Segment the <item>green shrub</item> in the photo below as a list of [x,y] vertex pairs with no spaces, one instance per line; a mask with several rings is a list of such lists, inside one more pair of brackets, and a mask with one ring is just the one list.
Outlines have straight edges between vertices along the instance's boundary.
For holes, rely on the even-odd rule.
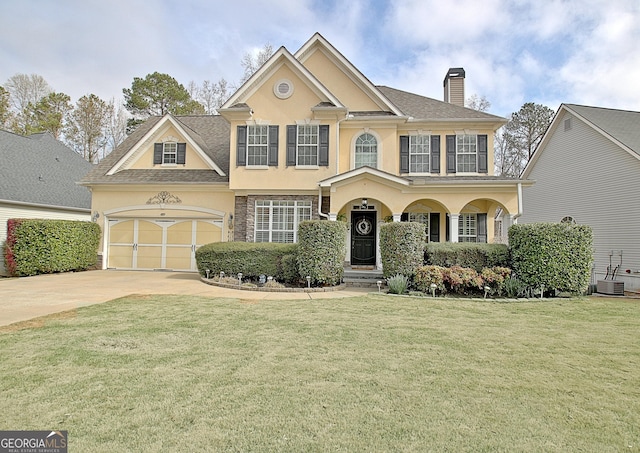
[[301,278],[311,277],[311,284],[316,285],[338,285],[342,280],[344,269],[345,249],[347,226],[345,222],[335,221],[312,220],[300,222],[298,233],[298,271]]
[[481,273],[483,268],[492,267],[510,267],[510,262],[509,249],[507,245],[501,244],[469,243],[430,243],[425,246],[425,264],[449,267],[456,265],[463,267],[470,267]]
[[380,251],[383,269],[383,274],[385,278],[398,274],[409,276],[413,276],[417,268],[423,264],[424,256],[425,232],[424,225],[416,222],[392,222],[382,224],[380,230]]
[[515,224],[509,230],[509,241],[512,259],[512,268],[517,277],[530,292],[539,291],[543,286],[545,290],[553,290],[575,294],[583,294],[588,288],[593,258],[593,239],[591,227],[584,225],[577,225],[562,223],[538,223],[536,224]]
[[282,260],[284,256],[291,255],[295,257],[297,244],[263,243],[230,242],[206,244],[198,249],[195,256],[199,272],[202,276],[206,276],[206,269],[210,270],[210,275],[218,275],[222,272],[231,277],[235,276],[239,273],[243,273],[243,278],[257,278],[261,275],[271,276],[283,282],[284,278]]
[[389,293],[396,294],[403,294],[407,291],[409,284],[409,277],[399,274],[394,276],[387,279],[387,285],[389,289]]
[[280,265],[278,275],[280,275],[283,282],[292,284],[296,284],[300,283],[301,279],[299,272],[298,266],[298,262],[297,253],[292,253],[283,255],[280,261]]
[[97,254],[101,233],[100,227],[94,223],[86,221],[29,219],[10,219],[7,223],[7,238],[4,249],[4,258],[7,271],[14,276],[27,276],[50,273],[86,270],[95,266],[97,261]]
[[511,276],[505,280],[504,285],[503,285],[505,297],[514,298],[525,297],[527,294],[526,288],[515,276]]

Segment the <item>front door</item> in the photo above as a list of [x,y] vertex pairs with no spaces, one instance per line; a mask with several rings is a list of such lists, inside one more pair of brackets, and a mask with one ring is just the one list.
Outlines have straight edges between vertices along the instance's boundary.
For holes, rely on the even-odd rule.
[[351,252],[351,265],[375,265],[376,261],[376,212],[368,212],[352,211],[351,228],[351,239],[352,243]]

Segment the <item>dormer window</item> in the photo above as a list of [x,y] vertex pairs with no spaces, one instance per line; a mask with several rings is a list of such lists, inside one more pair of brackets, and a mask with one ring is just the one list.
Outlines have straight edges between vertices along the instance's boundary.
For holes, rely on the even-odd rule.
[[163,144],[163,161],[162,159],[163,164],[175,164],[177,161],[177,143],[173,142],[168,142]]
[[154,165],[184,165],[186,161],[186,143],[180,143],[172,141],[168,141],[166,142],[154,144]]

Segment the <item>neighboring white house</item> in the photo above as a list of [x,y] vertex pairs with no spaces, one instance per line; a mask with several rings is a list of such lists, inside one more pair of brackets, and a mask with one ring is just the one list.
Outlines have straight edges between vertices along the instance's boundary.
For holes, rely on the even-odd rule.
[[624,281],[626,291],[640,291],[640,112],[618,110],[568,104],[562,104],[552,123],[523,173],[522,178],[536,181],[535,186],[527,187],[523,191],[524,212],[518,223],[551,222],[568,221],[591,226],[594,234],[595,280],[603,279],[611,261],[614,267],[622,263],[616,280]]
[[[28,218],[82,220],[87,221],[91,219],[91,196],[88,189],[77,184],[93,166],[75,152],[54,138],[48,133],[36,134],[26,137],[0,130],[0,222],[0,250],[3,250],[7,232],[7,220],[13,218]],[[6,275],[3,252],[0,256],[0,275]]]

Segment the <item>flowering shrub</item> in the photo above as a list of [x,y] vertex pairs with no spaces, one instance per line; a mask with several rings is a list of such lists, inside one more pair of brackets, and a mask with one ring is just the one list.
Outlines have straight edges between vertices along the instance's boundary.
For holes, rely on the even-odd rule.
[[484,287],[489,286],[491,295],[501,295],[504,289],[505,281],[511,273],[510,268],[500,267],[484,268],[480,274],[473,269],[460,266],[452,266],[448,268],[439,266],[429,265],[418,267],[414,277],[414,286],[418,291],[427,292],[431,292],[431,284],[436,284],[436,290],[440,293],[445,293],[464,294],[468,295],[475,294],[483,294]]
[[437,291],[442,292],[445,290],[444,281],[444,273],[446,268],[440,266],[430,265],[422,266],[417,268],[414,278],[414,286],[418,291],[427,292],[431,291],[431,284],[435,284]]
[[495,295],[502,295],[504,291],[506,279],[511,275],[511,269],[503,267],[493,267],[491,268],[484,268],[482,271],[481,276],[484,282],[484,285],[490,287],[490,294]]

